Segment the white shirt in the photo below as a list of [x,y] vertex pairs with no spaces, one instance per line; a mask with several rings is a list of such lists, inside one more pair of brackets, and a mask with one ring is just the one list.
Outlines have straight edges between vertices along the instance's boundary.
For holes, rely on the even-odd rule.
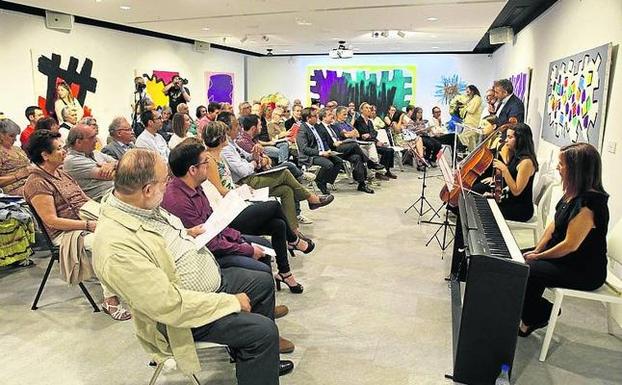
[[496,109],[496,116],[498,117],[503,107],[510,98],[512,95],[513,94],[509,94],[503,99],[501,101],[498,105]]
[[146,128],[138,137],[135,142],[135,146],[139,148],[145,148],[156,151],[168,162],[170,150],[166,142],[162,136],[157,133],[154,135],[150,133]]

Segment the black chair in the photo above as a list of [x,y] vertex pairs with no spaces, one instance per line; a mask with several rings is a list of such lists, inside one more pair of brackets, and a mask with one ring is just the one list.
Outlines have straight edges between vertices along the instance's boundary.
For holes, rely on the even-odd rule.
[[[55,261],[59,261],[59,246],[54,245],[45,228],[42,221],[33,207],[29,205],[30,210],[38,228],[43,237],[43,241],[46,245],[51,254],[49,263],[46,270],[31,308],[31,310],[36,310],[38,309],[37,305],[42,293]],[[100,312],[99,308],[93,299],[88,290],[82,282],[80,282],[79,286],[82,291],[94,310],[94,312]]]

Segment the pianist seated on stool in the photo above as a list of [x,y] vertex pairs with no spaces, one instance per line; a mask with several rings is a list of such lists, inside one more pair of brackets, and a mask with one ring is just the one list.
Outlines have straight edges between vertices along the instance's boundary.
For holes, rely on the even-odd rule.
[[[508,126],[506,141],[500,153],[500,159],[493,160],[493,167],[501,172],[503,183],[507,188],[507,194],[504,195],[499,203],[499,207],[505,219],[523,222],[528,221],[534,214],[532,194],[534,177],[538,167],[531,130],[529,126],[523,123],[519,123]],[[488,191],[495,186],[493,178],[485,178],[481,183],[489,185]],[[482,189],[478,187],[473,188],[477,191]],[[486,195],[493,193],[487,192]]]
[[601,161],[599,153],[592,145],[585,143],[576,143],[561,148],[557,168],[561,177],[564,194],[556,206],[555,220],[548,225],[542,237],[534,250],[524,254],[525,259],[530,267],[519,335],[524,338],[537,329],[546,326],[552,309],[552,304],[541,296],[546,287],[558,287],[581,290],[595,290],[604,284],[607,274],[606,239],[609,217],[607,202],[608,198],[601,181]]

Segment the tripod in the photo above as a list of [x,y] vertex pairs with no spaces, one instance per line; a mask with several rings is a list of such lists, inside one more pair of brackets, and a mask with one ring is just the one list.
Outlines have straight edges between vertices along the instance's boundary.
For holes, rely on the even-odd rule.
[[[418,179],[422,179],[422,185],[421,194],[418,199],[409,206],[404,212],[406,214],[410,210],[414,208],[418,215],[419,215],[419,219],[418,223],[421,223],[421,217],[431,211],[435,214],[429,219],[431,220],[438,216],[440,220],[440,216],[437,209],[435,212],[434,208],[426,197],[425,194],[425,190],[427,186],[426,181],[427,174],[427,170],[428,166],[424,162],[423,171],[423,176]],[[419,207],[416,206],[419,205]]]

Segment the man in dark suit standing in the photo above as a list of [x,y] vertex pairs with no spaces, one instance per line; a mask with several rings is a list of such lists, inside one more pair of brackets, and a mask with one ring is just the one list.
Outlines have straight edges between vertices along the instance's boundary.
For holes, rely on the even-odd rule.
[[127,150],[134,148],[134,139],[135,141],[134,133],[127,119],[123,117],[115,117],[109,126],[109,134],[111,141],[100,151],[103,153],[112,157],[117,160],[120,160]]
[[369,159],[356,142],[343,143],[339,138],[338,134],[331,126],[335,118],[335,113],[327,107],[319,111],[319,119],[322,121],[315,126],[324,144],[324,147],[342,153],[338,156],[348,161],[352,164],[352,177],[358,184],[358,191],[372,194],[375,192],[366,184],[367,174],[366,165]]
[[506,79],[502,79],[494,82],[494,88],[495,96],[498,101],[496,108],[496,114],[498,118],[498,126],[508,123],[510,118],[515,117],[518,123],[524,123],[524,115],[525,111],[523,102],[518,97],[513,94],[513,86],[510,80]]
[[372,112],[371,107],[368,103],[363,102],[359,108],[360,112],[359,117],[355,119],[354,127],[360,134],[360,140],[367,141],[375,143],[380,159],[380,163],[385,167],[386,172],[383,176],[393,179],[397,179],[396,175],[391,173],[390,168],[393,167],[394,159],[394,152],[393,148],[384,145],[384,143],[378,141],[377,137],[377,133],[373,126],[373,123],[371,117]]
[[327,148],[321,138],[315,126],[318,120],[318,114],[315,109],[307,108],[303,108],[301,116],[301,124],[296,138],[299,156],[298,161],[302,164],[308,167],[312,165],[319,165],[321,168],[317,176],[315,181],[318,187],[323,194],[329,194],[327,186],[327,182],[333,184],[339,172],[343,165],[343,160],[337,156],[331,154],[330,148]]

